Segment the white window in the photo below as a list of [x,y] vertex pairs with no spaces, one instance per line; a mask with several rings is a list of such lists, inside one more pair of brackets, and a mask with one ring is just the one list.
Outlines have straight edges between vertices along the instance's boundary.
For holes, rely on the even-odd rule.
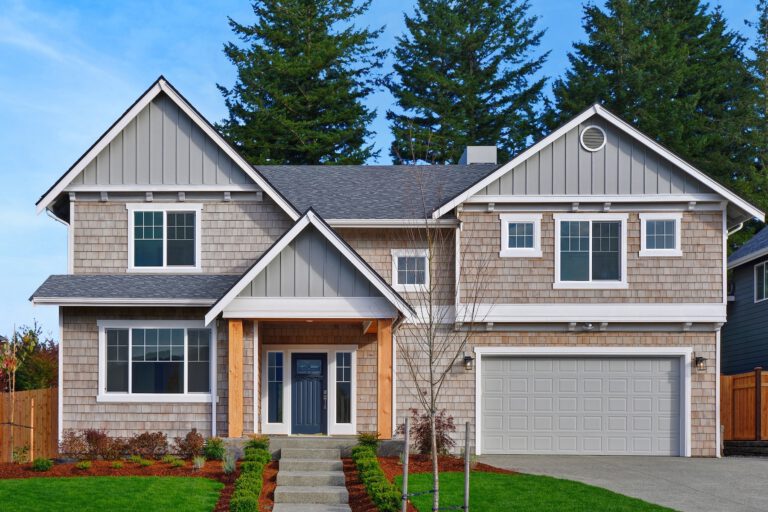
[[626,256],[627,236],[626,232],[627,214],[610,213],[590,214],[572,213],[574,214],[555,214],[555,277],[553,288],[558,289],[618,289],[627,288]]
[[764,262],[755,266],[755,302],[759,302],[768,299],[768,262]]
[[202,205],[196,205],[179,203],[169,204],[156,204],[150,203],[130,204],[125,205],[128,210],[128,270],[134,272],[147,272],[168,271],[175,272],[200,270],[201,238],[200,233]]
[[500,257],[541,257],[541,214],[500,214],[501,236]]
[[641,225],[641,249],[638,256],[645,257],[673,257],[682,256],[681,241],[681,228],[682,212],[677,212],[673,213],[639,213]]
[[213,383],[213,370],[215,363],[215,338],[213,329],[204,327],[201,322],[149,321],[110,321],[99,321],[99,401],[111,401],[154,402],[158,401],[207,402],[211,400]]
[[416,291],[428,289],[430,283],[429,268],[429,261],[427,249],[398,249],[392,251],[392,280],[393,288],[398,291]]

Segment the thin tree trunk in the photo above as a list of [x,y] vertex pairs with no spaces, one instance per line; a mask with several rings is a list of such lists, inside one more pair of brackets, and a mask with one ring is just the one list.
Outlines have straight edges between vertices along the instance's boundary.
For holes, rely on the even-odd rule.
[[435,413],[433,409],[430,413],[431,446],[432,458],[433,480],[433,487],[434,491],[433,498],[433,505],[432,510],[436,512],[439,508],[439,472],[438,461],[437,440],[436,432]]

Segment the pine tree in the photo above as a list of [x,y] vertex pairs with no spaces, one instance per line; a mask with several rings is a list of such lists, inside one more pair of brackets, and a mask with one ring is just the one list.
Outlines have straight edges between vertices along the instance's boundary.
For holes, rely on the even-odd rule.
[[711,10],[697,0],[607,0],[604,8],[591,4],[586,4],[583,24],[588,41],[576,43],[569,57],[571,66],[563,78],[554,83],[555,108],[551,114],[553,128],[594,103],[599,103],[671,149],[700,169],[757,204],[765,204],[765,200],[753,192],[750,169],[754,161],[754,80],[749,71],[744,53],[745,38],[728,29],[720,9]]
[[387,115],[394,138],[390,152],[395,163],[456,163],[466,145],[498,145],[500,159],[506,159],[526,146],[539,131],[536,108],[540,104],[545,78],[534,78],[548,55],[534,55],[544,32],[536,29],[537,17],[528,14],[529,6],[527,0],[419,0],[413,15],[405,17],[407,33],[399,37],[394,52],[394,76],[388,86],[396,101],[396,110],[387,111]]
[[756,80],[757,96],[755,106],[758,124],[756,129],[758,136],[756,147],[757,159],[757,169],[768,174],[768,0],[759,0],[757,6],[758,18],[757,22],[748,22],[749,25],[756,29],[756,40],[752,47],[753,57],[750,62],[750,67]]
[[223,51],[237,69],[237,81],[231,90],[219,85],[230,115],[219,127],[223,134],[253,164],[359,164],[376,155],[368,140],[373,133],[368,128],[376,113],[362,103],[376,86],[377,72],[387,51],[375,49],[375,42],[382,30],[358,29],[351,23],[369,9],[370,1],[344,0],[255,0],[252,6],[257,20],[251,25],[240,24],[230,18],[229,24],[243,44],[226,43]]

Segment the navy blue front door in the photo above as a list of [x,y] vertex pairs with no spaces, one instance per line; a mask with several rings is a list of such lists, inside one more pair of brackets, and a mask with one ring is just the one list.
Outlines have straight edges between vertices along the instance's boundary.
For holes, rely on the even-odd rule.
[[326,354],[293,354],[292,359],[292,434],[311,434],[326,433],[327,401],[327,389],[326,368],[327,358]]

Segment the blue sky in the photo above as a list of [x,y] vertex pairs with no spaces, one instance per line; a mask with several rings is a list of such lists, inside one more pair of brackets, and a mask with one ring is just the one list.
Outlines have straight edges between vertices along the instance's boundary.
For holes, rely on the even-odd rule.
[[[26,299],[49,274],[66,273],[66,228],[43,214],[35,216],[34,202],[159,75],[164,74],[210,121],[218,121],[227,114],[216,84],[232,85],[235,70],[222,54],[222,43],[231,39],[227,15],[243,23],[253,19],[248,0],[222,0],[212,1],[174,0],[111,2],[96,0],[42,1],[0,0],[0,188],[3,192],[0,207],[0,334],[9,334],[14,326],[38,320],[46,332],[58,338],[56,307],[33,307]],[[581,0],[531,0],[531,12],[540,16],[540,26],[547,29],[541,48],[552,52],[543,72],[548,77],[561,75],[567,66],[567,54],[573,41],[583,39]],[[403,29],[403,12],[412,9],[413,1],[373,0],[370,11],[360,23],[375,27],[387,25],[379,44],[389,49]],[[392,101],[390,94],[378,92],[368,102],[378,110],[375,143],[382,151],[381,163],[385,163],[390,138],[383,114]],[[721,2],[731,26],[751,36],[743,21],[756,16],[753,0],[728,0]]]

